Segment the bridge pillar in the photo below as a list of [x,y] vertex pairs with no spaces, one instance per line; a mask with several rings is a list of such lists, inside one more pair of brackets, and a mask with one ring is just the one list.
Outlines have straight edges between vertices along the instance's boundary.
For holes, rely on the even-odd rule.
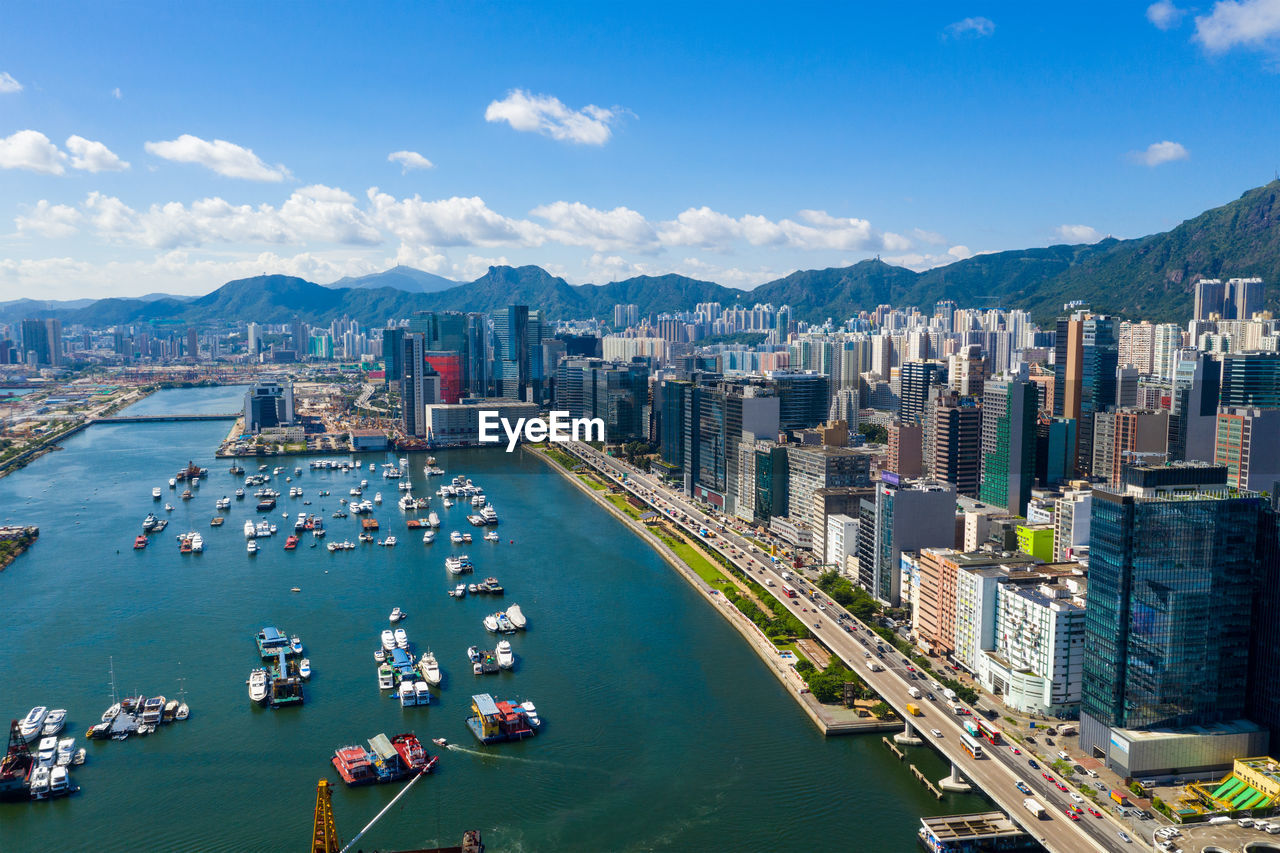
[[908,745],[917,746],[923,743],[922,739],[916,736],[909,720],[904,722],[904,731],[893,736],[894,742],[900,745]]
[[972,790],[972,786],[964,779],[956,765],[952,762],[950,774],[939,781],[938,787],[945,791],[954,792],[968,792]]

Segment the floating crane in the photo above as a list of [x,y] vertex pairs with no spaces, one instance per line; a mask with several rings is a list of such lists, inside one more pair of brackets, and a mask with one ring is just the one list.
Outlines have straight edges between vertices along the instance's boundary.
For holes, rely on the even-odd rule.
[[[344,846],[340,842],[336,828],[331,801],[332,789],[326,778],[317,782],[316,801],[313,823],[313,839],[311,853],[348,853],[359,839],[367,833],[369,829],[392,808],[399,799],[412,788],[414,784],[426,774],[421,771],[411,779],[381,811]],[[412,851],[412,853],[485,853],[479,830],[469,830],[464,833],[461,846]]]

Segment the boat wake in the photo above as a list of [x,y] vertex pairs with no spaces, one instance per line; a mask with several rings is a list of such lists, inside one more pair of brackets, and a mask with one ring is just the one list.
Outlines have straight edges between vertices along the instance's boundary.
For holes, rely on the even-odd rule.
[[464,747],[457,744],[449,743],[445,748],[452,751],[466,753],[484,758],[499,759],[513,762],[558,767],[583,772],[595,772],[607,775],[611,775],[608,771],[601,768],[571,765],[567,765],[559,762],[526,758],[518,756],[507,755],[495,752],[488,752]]

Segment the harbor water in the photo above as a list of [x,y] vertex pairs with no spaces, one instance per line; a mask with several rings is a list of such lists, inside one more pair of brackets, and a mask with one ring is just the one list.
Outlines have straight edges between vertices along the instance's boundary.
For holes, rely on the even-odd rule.
[[[920,816],[984,808],[976,795],[933,800],[874,735],[825,739],[735,631],[625,527],[537,459],[499,449],[435,452],[446,479],[424,476],[425,453],[412,453],[406,475],[444,521],[435,544],[425,545],[397,507],[397,483],[367,469],[394,460],[394,454],[357,454],[363,474],[309,470],[307,455],[264,461],[287,469],[269,483],[282,493],[272,517],[280,532],[247,555],[242,523],[262,518],[251,494],[220,514],[213,502],[241,484],[212,453],[229,425],[217,421],[98,425],[0,482],[0,520],[40,526],[35,547],[0,574],[4,654],[0,656],[0,715],[19,719],[35,704],[68,709],[67,733],[88,749],[88,762],[72,771],[80,793],[54,802],[0,804],[0,848],[7,852],[73,850],[288,851],[307,847],[317,779],[339,780],[328,762],[336,747],[412,730],[441,762],[359,844],[365,851],[456,844],[464,829],[479,828],[489,851],[913,850]],[[314,672],[302,707],[272,710],[251,706],[244,681],[258,661],[253,635],[267,624],[301,636]],[[378,690],[373,653],[396,605],[408,613],[401,625],[418,651],[433,650],[446,674],[429,707],[404,708]],[[175,696],[183,686],[192,716],[143,739],[85,742],[83,734],[110,704],[112,661],[118,693]],[[479,747],[464,724],[472,693],[533,700],[544,723],[538,736],[524,742]],[[495,647],[480,621],[486,614],[518,602],[529,621],[528,630],[510,638],[518,659],[513,672],[473,677],[466,647]],[[396,535],[399,545],[330,553],[324,543],[357,538],[360,517],[330,518],[361,477],[382,494],[379,537]],[[501,543],[486,542],[465,520],[470,507],[443,508],[434,489],[457,473],[482,486],[501,517]],[[239,406],[239,391],[225,388],[162,391],[130,409],[132,414],[223,412]],[[349,789],[337,784],[332,800],[340,834],[349,839],[396,794],[397,785]],[[497,575],[506,598],[446,596],[456,580],[443,569],[445,556],[469,554],[478,580]],[[316,548],[308,534],[291,553],[282,547],[299,510],[322,515],[329,534]],[[184,502],[166,483],[190,459],[210,470],[192,500]],[[153,511],[171,521],[144,551],[131,550],[144,516]],[[919,747],[907,757],[935,779],[947,772],[935,753]],[[203,534],[204,554],[180,555],[175,536],[192,529]],[[474,532],[474,544],[453,547],[448,532]],[[446,736],[453,746],[441,750],[427,739]]]

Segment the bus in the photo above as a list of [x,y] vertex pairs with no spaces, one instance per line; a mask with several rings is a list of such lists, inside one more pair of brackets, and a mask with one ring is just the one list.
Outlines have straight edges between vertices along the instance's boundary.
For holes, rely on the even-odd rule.
[[977,718],[977,724],[980,735],[992,745],[1000,745],[1002,742],[1002,736],[999,730],[990,725],[987,721],[981,718]]
[[782,589],[783,593],[789,598],[795,598],[797,594],[795,589],[788,585],[784,585]]
[[983,756],[983,749],[980,743],[974,738],[966,733],[961,733],[960,738],[965,752],[975,759],[981,759]]

